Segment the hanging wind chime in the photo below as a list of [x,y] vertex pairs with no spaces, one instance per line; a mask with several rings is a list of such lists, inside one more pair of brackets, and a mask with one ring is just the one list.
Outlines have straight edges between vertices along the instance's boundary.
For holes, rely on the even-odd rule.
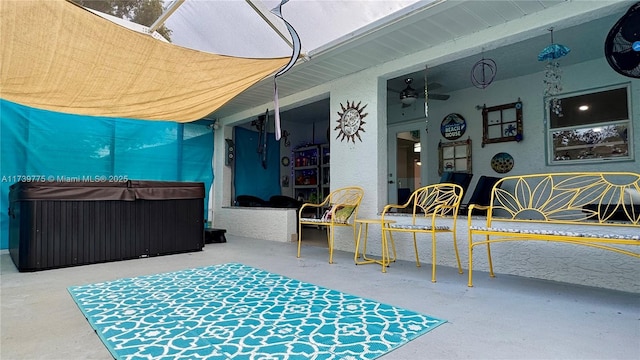
[[554,43],[553,36],[553,28],[549,28],[551,39],[551,44],[543,49],[538,56],[538,61],[547,61],[544,72],[544,96],[550,98],[545,103],[558,118],[563,116],[561,102],[561,100],[556,97],[562,90],[562,72],[559,64],[558,59],[566,55],[570,52],[569,48],[563,45]]
[[428,114],[428,89],[427,78],[428,66],[425,66],[424,79],[424,111],[426,120],[425,121],[425,129],[428,134],[428,127],[429,123]]
[[424,85],[424,99],[425,99],[424,103],[424,107],[425,117],[428,118],[428,93],[427,78],[428,66],[425,66]]

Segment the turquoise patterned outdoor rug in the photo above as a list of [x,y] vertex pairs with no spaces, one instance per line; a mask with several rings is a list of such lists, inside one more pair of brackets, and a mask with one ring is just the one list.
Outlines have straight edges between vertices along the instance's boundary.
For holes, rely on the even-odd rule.
[[220,265],[118,280],[69,288],[70,294],[113,356],[118,359],[341,359],[348,360],[377,358],[444,323],[445,321],[422,314],[306,283],[237,263]]

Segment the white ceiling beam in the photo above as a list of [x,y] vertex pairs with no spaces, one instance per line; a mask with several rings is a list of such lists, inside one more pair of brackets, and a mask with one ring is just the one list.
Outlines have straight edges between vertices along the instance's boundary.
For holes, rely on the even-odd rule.
[[149,32],[152,33],[158,30],[175,11],[186,1],[184,0],[174,0],[160,16],[149,28]]
[[[260,0],[245,0],[250,7],[272,28],[287,45],[293,49],[293,45],[289,37],[289,32],[285,25],[282,22],[280,18],[275,15],[268,9],[264,6]],[[304,48],[301,49],[301,54],[307,54]]]

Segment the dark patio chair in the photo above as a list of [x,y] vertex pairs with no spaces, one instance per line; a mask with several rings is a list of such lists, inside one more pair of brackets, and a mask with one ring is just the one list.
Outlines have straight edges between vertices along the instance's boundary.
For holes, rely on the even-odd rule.
[[291,197],[283,195],[275,195],[270,197],[269,201],[268,201],[271,207],[280,208],[293,208],[298,209],[302,206],[303,202]]
[[236,198],[235,206],[248,207],[268,207],[269,205],[270,204],[266,201],[258,197],[250,195],[238,195]]
[[458,185],[462,187],[464,193],[466,193],[471,181],[473,174],[464,172],[444,172],[442,175],[439,183],[453,183]]
[[[461,205],[460,209],[460,213],[466,213],[469,205],[472,204],[486,206],[490,205],[492,189],[494,185],[502,178],[485,176],[483,174],[479,179],[473,192],[467,204]],[[486,215],[486,210],[474,209],[472,215]]]

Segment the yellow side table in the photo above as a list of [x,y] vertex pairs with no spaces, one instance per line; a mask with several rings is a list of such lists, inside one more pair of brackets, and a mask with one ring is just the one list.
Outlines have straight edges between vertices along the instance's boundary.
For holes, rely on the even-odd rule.
[[[388,237],[390,241],[391,249],[394,258],[390,258],[389,243],[387,240],[387,236],[383,233],[381,237],[382,247],[382,254],[380,259],[370,258],[366,256],[366,249],[367,245],[369,224],[375,224],[382,225],[383,221],[380,219],[358,219],[354,221],[358,229],[357,236],[355,240],[356,244],[354,257],[354,261],[356,265],[376,263],[382,265],[382,272],[386,272],[386,267],[388,267],[390,263],[396,261],[396,252],[395,245],[392,234],[389,230]],[[357,260],[360,256],[359,251],[361,239],[363,240],[362,257],[363,261]],[[395,220],[384,219],[385,224],[395,223]],[[363,225],[364,227],[364,239],[362,239],[362,235]]]

